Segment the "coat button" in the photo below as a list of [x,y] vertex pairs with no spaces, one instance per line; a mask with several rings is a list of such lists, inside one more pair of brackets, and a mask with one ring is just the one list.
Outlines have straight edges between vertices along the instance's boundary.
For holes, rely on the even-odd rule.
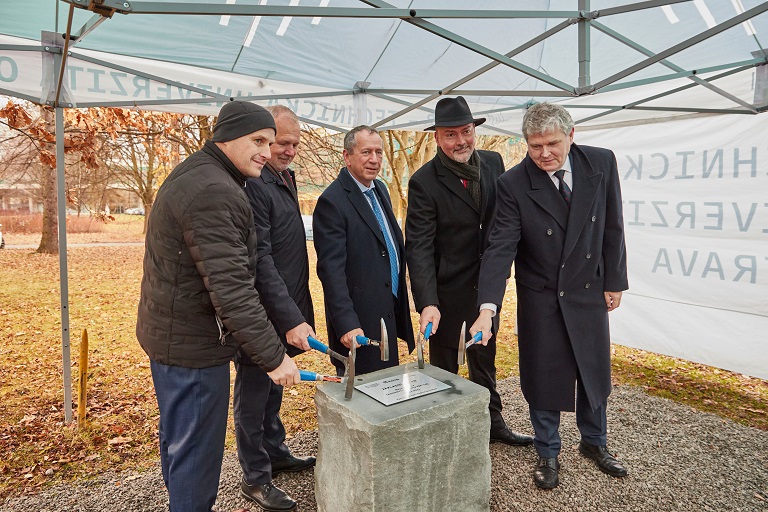
[[591,257],[591,253],[587,253],[586,255],[586,259],[590,259]]
[[565,295],[564,291],[560,291],[559,294],[560,297],[563,297]]
[[586,283],[584,287],[586,289],[590,288],[590,283]]
[[391,313],[389,313],[388,316],[389,319],[392,319],[393,318],[393,314]]
[[386,251],[382,251],[381,254],[382,257],[386,257]]
[[478,286],[476,283],[473,288],[474,288],[475,292],[476,291],[478,290]]
[[564,268],[565,266],[565,264],[563,264],[562,263],[561,268]]
[[548,236],[551,236],[553,234],[553,230],[551,229],[547,229],[547,232],[546,232]]
[[592,216],[591,221],[594,222],[596,221],[596,216]]

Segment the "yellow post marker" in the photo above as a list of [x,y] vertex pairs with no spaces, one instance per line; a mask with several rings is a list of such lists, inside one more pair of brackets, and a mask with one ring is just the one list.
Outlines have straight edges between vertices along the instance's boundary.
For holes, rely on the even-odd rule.
[[82,340],[80,348],[79,371],[79,385],[78,408],[77,416],[78,418],[78,428],[85,428],[86,409],[87,389],[88,359],[88,338],[87,329],[84,329],[82,335]]

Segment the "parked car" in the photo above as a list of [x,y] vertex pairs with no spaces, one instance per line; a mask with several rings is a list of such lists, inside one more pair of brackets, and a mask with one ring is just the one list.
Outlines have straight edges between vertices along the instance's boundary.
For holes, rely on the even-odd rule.
[[[5,242],[3,237],[1,227],[2,229],[2,224],[0,224],[0,249],[3,249],[5,246]],[[310,228],[311,230],[311,225]]]
[[313,241],[313,237],[312,216],[310,215],[302,215],[302,220],[304,225],[305,237],[307,241]]
[[124,213],[126,214],[133,215],[145,215],[145,209],[142,207],[135,207],[133,208],[129,208],[125,209]]

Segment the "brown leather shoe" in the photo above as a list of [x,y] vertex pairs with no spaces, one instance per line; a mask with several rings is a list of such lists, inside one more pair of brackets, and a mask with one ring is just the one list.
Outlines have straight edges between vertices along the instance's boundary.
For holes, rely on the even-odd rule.
[[601,471],[613,477],[625,477],[628,473],[626,469],[613,455],[609,453],[605,445],[599,446],[588,444],[582,439],[579,444],[579,452],[586,457],[594,460]]
[[558,486],[559,482],[559,473],[560,465],[557,458],[551,458],[539,457],[536,468],[534,472],[533,477],[536,486],[542,489],[552,489]]

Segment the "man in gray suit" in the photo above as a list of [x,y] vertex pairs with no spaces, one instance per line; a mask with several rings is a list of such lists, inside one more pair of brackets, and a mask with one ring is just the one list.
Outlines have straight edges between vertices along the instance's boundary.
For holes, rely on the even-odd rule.
[[533,479],[540,488],[551,489],[558,485],[560,438],[559,433],[560,411],[574,411],[574,386],[577,425],[581,433],[580,452],[597,463],[600,470],[614,477],[626,476],[627,470],[606,449],[606,402],[611,390],[608,313],[620,305],[623,290],[628,289],[621,192],[615,155],[606,149],[573,144],[574,123],[567,111],[558,105],[543,103],[531,107],[525,115],[522,130],[528,144],[528,155],[522,162],[505,173],[498,181],[496,218],[480,269],[478,303],[481,313],[469,332],[482,331],[487,340],[495,311],[502,304],[508,272],[514,260],[518,309],[520,375],[522,392],[528,402],[535,433],[534,443],[539,456]]

